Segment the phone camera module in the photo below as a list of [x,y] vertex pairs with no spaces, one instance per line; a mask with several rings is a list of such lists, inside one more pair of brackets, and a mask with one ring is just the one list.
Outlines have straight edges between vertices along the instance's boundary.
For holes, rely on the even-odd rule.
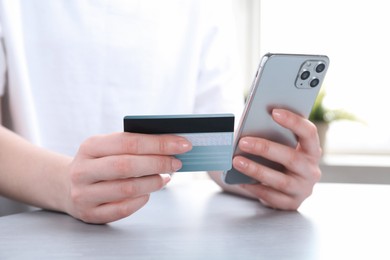
[[323,72],[325,69],[325,64],[323,63],[321,63],[317,65],[315,69],[316,72],[319,73]]
[[303,80],[305,80],[309,78],[310,76],[310,72],[309,71],[305,71],[301,74],[300,78]]
[[319,80],[318,78],[313,78],[310,82],[310,87],[314,88],[314,87],[318,86],[320,81]]
[[302,63],[299,69],[295,75],[295,87],[299,89],[313,89],[318,87],[321,85],[327,69],[328,65],[327,61],[322,59],[308,59]]

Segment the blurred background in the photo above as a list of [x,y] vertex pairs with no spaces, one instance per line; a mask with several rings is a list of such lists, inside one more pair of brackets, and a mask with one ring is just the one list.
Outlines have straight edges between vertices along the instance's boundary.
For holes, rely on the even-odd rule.
[[242,77],[241,83],[249,87],[261,56],[268,52],[320,54],[328,55],[331,61],[327,75],[322,87],[324,91],[323,103],[324,109],[340,112],[342,117],[346,115],[349,120],[342,119],[329,122],[324,148],[325,152],[322,165],[324,172],[324,181],[379,183],[390,183],[390,129],[389,116],[390,86],[388,77],[390,66],[390,39],[387,27],[390,22],[390,8],[385,0],[364,1],[360,0],[327,1],[317,0],[233,0]]

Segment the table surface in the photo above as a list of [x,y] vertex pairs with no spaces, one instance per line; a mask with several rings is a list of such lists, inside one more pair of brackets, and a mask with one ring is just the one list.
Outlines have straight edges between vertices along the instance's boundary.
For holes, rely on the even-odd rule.
[[64,214],[45,211],[36,211],[0,217],[0,259],[175,259],[390,259],[390,186],[382,185],[347,184],[317,184],[312,196],[305,201],[298,212],[288,212],[269,209],[262,206],[258,202],[223,193],[219,189],[211,180],[199,180],[175,183],[174,179],[168,187],[152,195],[148,204],[130,217],[105,225],[91,225],[83,223]]

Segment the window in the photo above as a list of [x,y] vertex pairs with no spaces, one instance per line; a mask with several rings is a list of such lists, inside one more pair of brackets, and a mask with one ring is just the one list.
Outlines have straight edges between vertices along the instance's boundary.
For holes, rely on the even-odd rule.
[[[247,18],[253,23],[259,23],[258,28],[251,24],[251,31],[248,35],[248,41],[256,47],[250,48],[252,56],[258,62],[259,56],[269,52],[325,54],[329,56],[331,61],[327,76],[322,87],[326,90],[325,105],[330,108],[343,109],[354,114],[364,122],[339,121],[331,124],[328,134],[327,151],[331,153],[366,154],[385,154],[390,155],[390,125],[389,121],[390,105],[390,47],[390,39],[387,26],[390,22],[389,7],[385,0],[362,1],[356,0],[333,1],[311,0],[271,0],[267,1],[251,0],[236,0],[236,4],[247,11]],[[250,69],[248,74],[252,76],[255,68],[251,59],[247,58]]]

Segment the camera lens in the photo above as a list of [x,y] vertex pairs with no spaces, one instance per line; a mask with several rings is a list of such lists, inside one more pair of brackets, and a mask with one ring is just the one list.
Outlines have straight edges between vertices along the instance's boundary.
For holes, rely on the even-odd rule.
[[310,76],[310,72],[308,71],[304,71],[301,75],[300,79],[301,78],[303,80],[305,80],[309,78]]
[[319,79],[315,78],[310,81],[310,85],[312,88],[316,87],[319,83],[320,82]]
[[323,63],[321,63],[317,65],[315,69],[316,72],[319,73],[323,72],[325,68],[325,64]]

